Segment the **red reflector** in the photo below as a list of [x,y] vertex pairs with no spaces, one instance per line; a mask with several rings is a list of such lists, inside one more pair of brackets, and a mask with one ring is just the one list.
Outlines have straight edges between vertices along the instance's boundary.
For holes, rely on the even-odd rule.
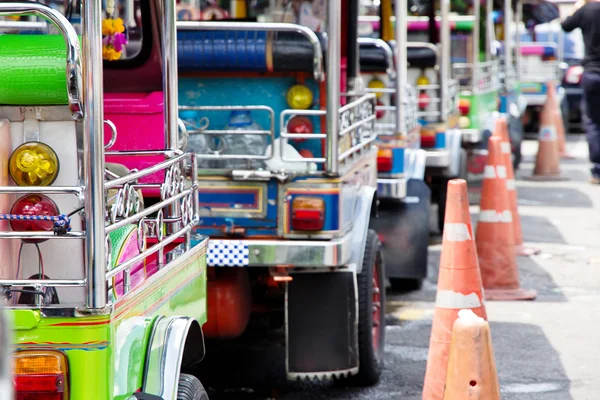
[[390,172],[392,169],[393,162],[391,157],[385,157],[379,156],[377,159],[377,166],[378,172]]
[[60,374],[46,374],[44,375],[17,375],[14,380],[17,400],[64,400],[65,382],[64,375]]
[[435,145],[435,135],[429,135],[425,136],[421,136],[421,147],[423,148],[427,148],[434,147]]
[[293,210],[292,221],[292,226],[294,230],[304,230],[313,231],[322,230],[324,226],[324,214],[322,210],[303,209]]

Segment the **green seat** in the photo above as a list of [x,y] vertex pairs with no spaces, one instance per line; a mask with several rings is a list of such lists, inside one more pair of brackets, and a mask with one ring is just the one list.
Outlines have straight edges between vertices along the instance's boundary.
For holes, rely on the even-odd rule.
[[67,105],[68,101],[66,85],[66,43],[61,35],[18,35],[6,34],[0,36],[0,105]]

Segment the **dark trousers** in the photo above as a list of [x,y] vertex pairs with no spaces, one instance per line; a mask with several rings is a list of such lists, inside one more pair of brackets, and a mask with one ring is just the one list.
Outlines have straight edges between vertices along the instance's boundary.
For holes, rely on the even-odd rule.
[[589,154],[590,160],[593,164],[591,172],[594,178],[600,178],[600,72],[591,71],[583,73],[581,85],[583,90],[582,109],[582,117],[587,137],[589,148]]

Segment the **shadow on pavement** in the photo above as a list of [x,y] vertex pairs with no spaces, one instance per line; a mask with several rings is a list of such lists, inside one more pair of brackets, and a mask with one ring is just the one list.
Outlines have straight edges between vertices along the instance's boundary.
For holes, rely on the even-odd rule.
[[572,188],[565,187],[535,186],[520,186],[517,188],[519,205],[534,206],[564,207],[583,208],[593,208],[593,204],[589,197],[579,190]]
[[547,218],[539,216],[520,216],[523,237],[526,242],[544,243],[563,244],[568,244],[558,228],[553,224]]

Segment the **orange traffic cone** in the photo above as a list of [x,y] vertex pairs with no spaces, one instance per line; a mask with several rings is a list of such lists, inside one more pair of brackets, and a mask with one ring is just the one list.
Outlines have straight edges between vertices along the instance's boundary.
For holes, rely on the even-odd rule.
[[552,94],[555,91],[553,82],[548,82],[548,91],[549,94],[540,114],[540,129],[538,141],[539,145],[534,168],[533,175],[523,179],[542,181],[547,180],[557,181],[566,179],[561,175],[559,165],[560,159],[557,129],[555,123],[555,117],[556,107],[554,98]]
[[526,248],[524,244],[520,219],[518,211],[518,199],[515,182],[515,178],[511,155],[510,140],[508,130],[508,124],[505,117],[500,117],[496,119],[496,124],[493,136],[499,137],[502,141],[501,146],[504,166],[507,172],[506,185],[509,196],[510,208],[512,214],[514,233],[517,255],[528,256],[539,253],[542,250],[535,248]]
[[489,324],[481,318],[476,316],[471,310],[466,309],[459,312],[458,318],[453,326],[447,377],[444,396],[443,400],[500,400],[500,388],[497,374]]
[[516,262],[516,250],[512,215],[506,181],[507,175],[501,151],[501,139],[496,136],[491,136],[488,142],[488,162],[485,168],[481,194],[480,210],[476,234],[476,244],[485,295],[487,300],[527,300],[536,298],[536,292],[521,289],[519,283],[519,275]]
[[469,205],[466,180],[456,179],[448,182],[446,209],[435,311],[433,321],[423,395],[423,400],[443,400],[452,325],[456,319],[460,309],[469,308],[481,317],[487,319],[483,296],[482,285],[469,210]]
[[557,137],[559,153],[560,158],[567,159],[573,159],[574,157],[568,154],[566,150],[566,137],[563,117],[561,108],[556,93],[556,86],[552,80],[547,83],[547,90],[548,102],[550,102],[551,108],[555,110],[553,114],[554,118],[554,124],[556,128],[557,132]]

